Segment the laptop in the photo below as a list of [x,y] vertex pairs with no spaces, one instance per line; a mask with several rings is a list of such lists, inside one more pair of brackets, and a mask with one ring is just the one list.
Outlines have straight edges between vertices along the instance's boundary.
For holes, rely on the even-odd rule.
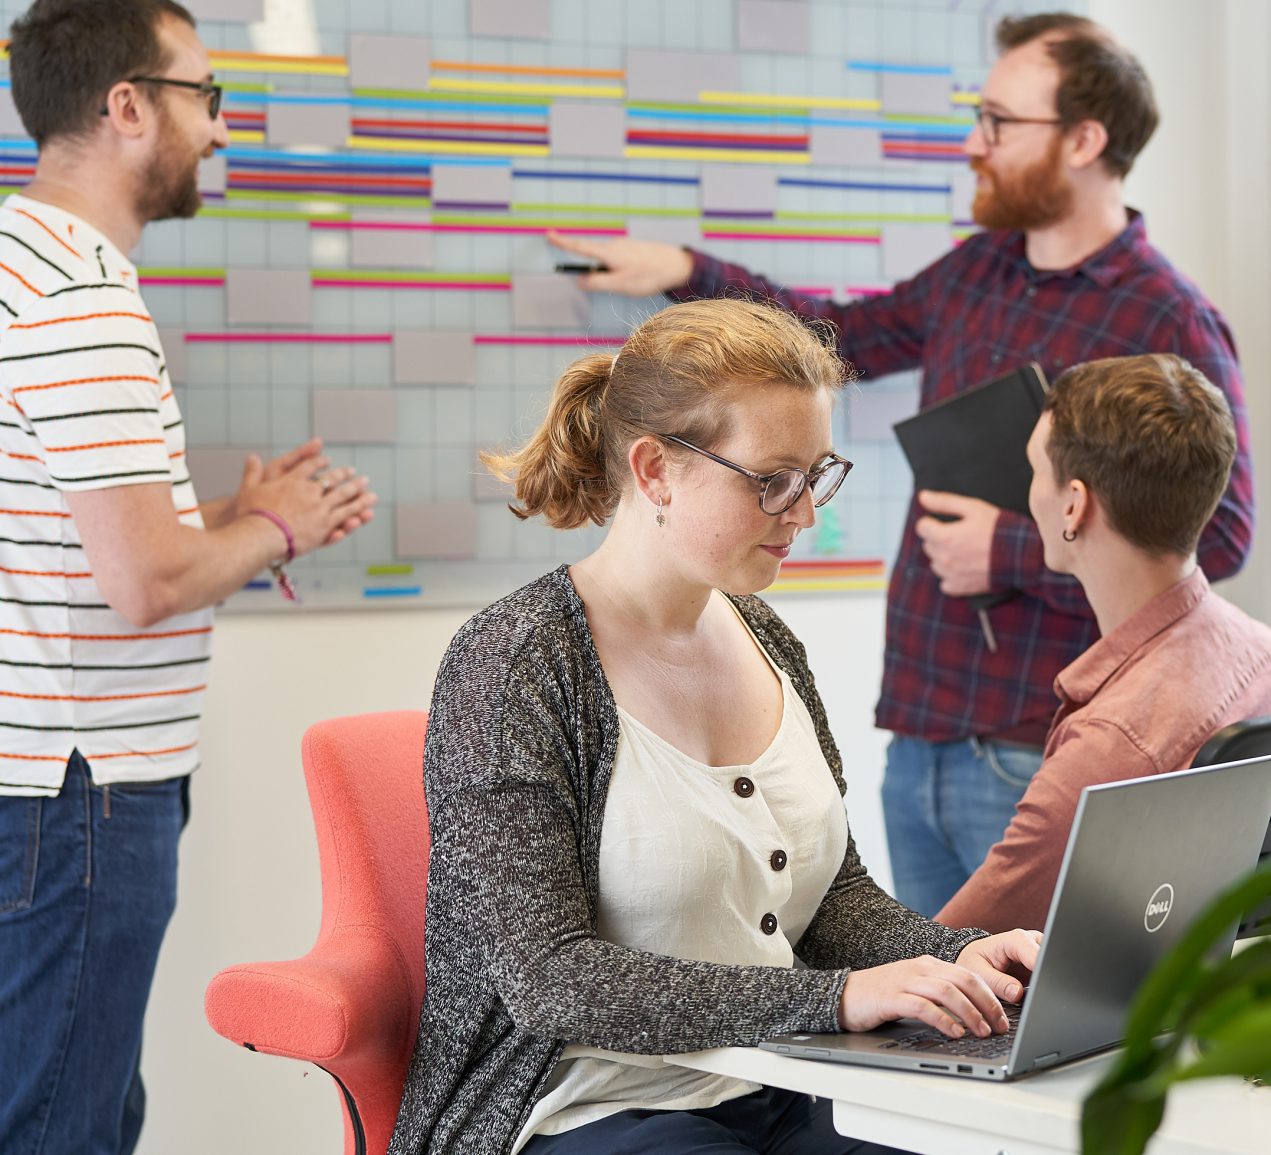
[[[763,1049],[799,1058],[1001,1081],[1015,1078],[1119,1044],[1127,1013],[1139,985],[1156,962],[1174,946],[1203,907],[1256,864],[1271,815],[1271,756],[1213,766],[1089,787],[1082,791],[1044,930],[1042,949],[1021,1008],[1005,1005],[1009,1017],[1018,1010],[1018,1023],[1005,1035],[953,1040],[915,1020],[902,1020],[865,1033],[784,1035],[759,1044]],[[1229,955],[1237,927],[1234,923],[1220,951]]]

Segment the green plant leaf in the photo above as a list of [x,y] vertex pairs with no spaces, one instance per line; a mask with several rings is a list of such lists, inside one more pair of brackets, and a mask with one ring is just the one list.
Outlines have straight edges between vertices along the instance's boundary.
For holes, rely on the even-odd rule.
[[1265,1004],[1252,1007],[1238,1018],[1230,1021],[1208,1038],[1208,1045],[1203,1053],[1191,1063],[1177,1071],[1175,1078],[1179,1081],[1223,1075],[1255,1075],[1271,1067],[1271,1005]]
[[1081,1121],[1082,1149],[1085,1155],[1142,1155],[1148,1142],[1159,1126],[1164,1114],[1166,1099],[1165,1089],[1149,1097],[1127,1094],[1125,1087],[1119,1086],[1097,1087],[1085,1102]]

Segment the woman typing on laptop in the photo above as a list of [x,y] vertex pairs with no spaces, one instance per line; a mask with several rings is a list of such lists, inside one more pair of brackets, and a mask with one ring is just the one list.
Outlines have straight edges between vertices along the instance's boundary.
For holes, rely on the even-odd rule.
[[1097,617],[1102,638],[1055,679],[1060,706],[1047,740],[1044,762],[1020,802],[1013,821],[985,861],[936,917],[946,925],[997,928],[1044,925],[1081,789],[1088,785],[1184,769],[1211,735],[1228,723],[1271,712],[1271,631],[1212,592],[1196,560],[1196,542],[1224,490],[1237,445],[1228,403],[1200,372],[1173,354],[1156,354],[1096,361],[1072,368],[1055,381],[1027,451],[1035,472],[1029,504],[1040,531],[1046,567],[1078,578]]
[[602,545],[582,562],[560,568],[476,615],[452,641],[437,678],[424,762],[432,841],[428,886],[427,997],[392,1148],[395,1153],[488,1152],[546,1155],[719,1152],[862,1153],[880,1150],[834,1134],[828,1102],[661,1063],[659,1055],[756,1042],[780,1032],[866,1029],[906,1015],[956,1036],[1005,1030],[1000,999],[1018,999],[1021,987],[1006,969],[1036,962],[1037,934],[1023,931],[993,936],[941,927],[896,904],[863,869],[844,818],[841,765],[801,645],[755,593],[772,583],[794,540],[841,485],[851,464],[832,452],[830,411],[845,367],[799,320],[758,304],[724,300],[674,305],[644,322],[618,354],[583,357],[559,379],[545,423],[524,449],[490,463],[515,481],[520,516],[542,515],[556,528],[609,523]]

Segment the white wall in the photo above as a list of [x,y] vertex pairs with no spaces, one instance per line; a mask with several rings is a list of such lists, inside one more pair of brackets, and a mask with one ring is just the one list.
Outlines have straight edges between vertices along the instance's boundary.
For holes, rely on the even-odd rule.
[[1245,381],[1262,524],[1256,537],[1253,558],[1243,574],[1223,586],[1223,592],[1261,620],[1271,620],[1271,534],[1265,525],[1271,505],[1271,279],[1271,238],[1268,234],[1268,208],[1271,202],[1271,98],[1266,65],[1271,44],[1271,7],[1262,0],[1088,0],[1088,13],[1132,47],[1155,84],[1162,124],[1128,178],[1127,200],[1146,214],[1150,239],[1209,296],[1226,316],[1235,333]]
[[[319,919],[318,867],[299,762],[299,737],[310,723],[337,714],[426,706],[441,649],[467,613],[422,610],[387,613],[240,616],[221,619],[205,726],[204,763],[195,783],[193,820],[184,840],[179,907],[164,949],[149,1015],[144,1066],[152,1101],[139,1155],[290,1152],[334,1155],[342,1148],[338,1101],[327,1075],[296,1063],[240,1051],[212,1034],[202,1016],[202,992],[209,977],[228,963],[303,954],[311,944]],[[1134,47],[1156,82],[1164,124],[1131,178],[1130,201],[1147,213],[1152,238],[1227,312],[1241,347],[1261,478],[1260,507],[1271,510],[1271,402],[1266,385],[1271,356],[1267,303],[1271,298],[1271,245],[1267,242],[1269,97],[1264,63],[1271,43],[1271,7],[1259,0],[1091,0],[1089,11]],[[782,598],[777,607],[805,641],[850,772],[849,811],[866,860],[879,874],[885,865],[877,787],[883,740],[871,727],[882,635],[882,596]],[[1255,568],[1228,590],[1260,618],[1271,619],[1271,551],[1263,532]]]

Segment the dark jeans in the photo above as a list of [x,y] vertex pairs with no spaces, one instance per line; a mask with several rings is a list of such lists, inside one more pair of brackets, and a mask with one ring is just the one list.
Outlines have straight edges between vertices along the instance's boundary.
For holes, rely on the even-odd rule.
[[175,904],[178,839],[188,814],[187,778],[144,784],[93,785],[88,764],[77,752],[70,759],[63,788],[55,798],[0,797],[0,1151],[11,1155],[126,1155],[135,1148],[144,1113],[145,1096],[139,1072],[143,1019],[159,948]]
[[899,1155],[892,1149],[838,1135],[832,1124],[832,1102],[776,1088],[764,1088],[758,1092],[728,1101],[712,1108],[689,1111],[631,1110],[612,1115],[556,1136],[533,1136],[522,1150],[523,1155],[705,1155]]

